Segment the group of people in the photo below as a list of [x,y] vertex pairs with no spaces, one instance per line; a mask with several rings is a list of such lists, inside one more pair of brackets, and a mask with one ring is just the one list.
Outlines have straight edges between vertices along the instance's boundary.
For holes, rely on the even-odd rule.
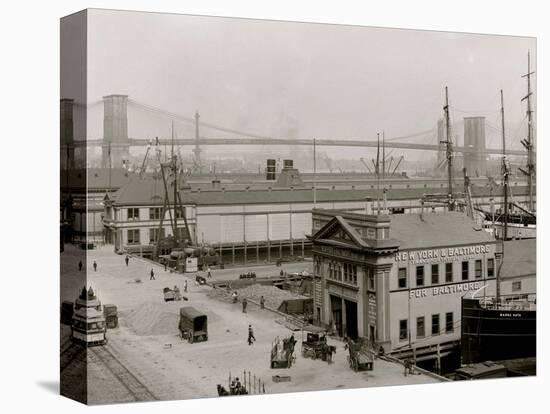
[[[80,260],[78,264],[78,270],[81,271],[82,271],[83,265],[82,261]],[[95,273],[97,270],[97,263],[94,259],[93,265],[92,265]]]
[[229,387],[229,391],[228,391],[220,384],[217,385],[217,391],[219,396],[238,395],[243,395],[248,394],[246,387],[242,385],[238,377],[236,378],[232,379]]
[[246,388],[243,386],[238,377],[231,381],[230,388],[230,394],[233,395],[242,395],[247,394]]

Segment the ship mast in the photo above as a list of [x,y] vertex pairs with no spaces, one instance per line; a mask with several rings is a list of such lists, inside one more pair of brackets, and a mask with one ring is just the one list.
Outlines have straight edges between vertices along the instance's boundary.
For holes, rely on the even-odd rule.
[[174,241],[176,246],[181,245],[180,235],[178,229],[178,200],[177,195],[178,189],[177,180],[178,182],[177,165],[177,157],[174,151],[174,123],[172,120],[171,137],[171,153],[172,169],[174,176],[173,186],[174,214]]
[[503,233],[501,236],[501,258],[497,273],[496,288],[496,303],[499,304],[501,295],[500,286],[500,280],[502,265],[503,267],[505,242],[507,240],[508,232],[508,208],[509,174],[509,170],[506,155],[505,124],[504,115],[503,92],[501,88],[500,92],[501,100],[501,116],[502,138],[502,171],[504,182],[504,222]]
[[440,142],[446,145],[446,156],[448,171],[448,199],[449,203],[448,205],[449,211],[454,211],[455,207],[454,205],[452,183],[452,160],[453,154],[450,127],[449,105],[448,100],[448,89],[446,85],[445,90],[445,103],[444,110],[445,114],[446,132],[446,140]]
[[500,90],[501,100],[501,112],[502,134],[502,172],[504,180],[504,225],[502,237],[503,240],[506,240],[508,236],[508,214],[509,205],[508,201],[509,183],[509,171],[506,156],[505,124],[504,119],[503,92],[504,91]]
[[530,61],[530,52],[528,52],[528,70],[526,74],[521,77],[527,77],[527,95],[522,100],[527,100],[527,115],[528,123],[527,138],[521,141],[522,145],[526,148],[528,153],[526,170],[520,169],[528,178],[528,207],[531,212],[534,212],[533,189],[533,177],[535,173],[535,167],[533,159],[533,125],[531,99],[532,94],[531,89],[531,75],[536,72],[531,72]]

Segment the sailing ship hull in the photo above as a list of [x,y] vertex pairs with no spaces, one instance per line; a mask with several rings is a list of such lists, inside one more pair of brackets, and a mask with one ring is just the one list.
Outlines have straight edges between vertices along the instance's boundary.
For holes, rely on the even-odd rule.
[[532,357],[536,357],[536,310],[515,309],[511,307],[492,309],[481,306],[479,299],[470,299],[462,298],[461,348],[462,364],[468,364],[487,361],[493,361]]

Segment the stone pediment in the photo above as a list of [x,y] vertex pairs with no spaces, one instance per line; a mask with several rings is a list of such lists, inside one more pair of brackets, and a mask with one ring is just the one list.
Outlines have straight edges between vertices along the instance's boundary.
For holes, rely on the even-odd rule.
[[369,244],[364,240],[362,238],[359,233],[340,216],[336,216],[324,226],[316,233],[312,237],[312,241],[331,241],[348,245],[351,247],[364,248],[368,248]]

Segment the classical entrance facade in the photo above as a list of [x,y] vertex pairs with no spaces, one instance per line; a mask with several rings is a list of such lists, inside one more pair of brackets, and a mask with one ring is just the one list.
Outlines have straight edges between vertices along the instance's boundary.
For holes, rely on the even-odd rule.
[[456,345],[460,339],[460,304],[462,295],[473,294],[480,289],[489,294],[494,293],[496,272],[500,259],[496,241],[487,233],[477,230],[469,218],[459,213],[430,213],[423,215],[367,215],[335,210],[317,210],[313,212],[313,227],[319,230],[311,237],[314,260],[314,307],[317,319],[340,337],[367,339],[374,346],[383,346],[386,351],[395,353],[442,352]]

